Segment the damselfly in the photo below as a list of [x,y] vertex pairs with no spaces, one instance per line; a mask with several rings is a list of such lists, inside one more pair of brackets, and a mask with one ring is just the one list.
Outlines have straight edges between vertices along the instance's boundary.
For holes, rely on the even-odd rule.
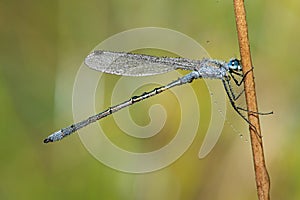
[[[187,83],[191,83],[194,79],[206,78],[215,79],[220,79],[222,82],[231,104],[234,110],[250,125],[252,125],[245,116],[240,111],[248,111],[240,107],[236,106],[235,101],[239,98],[242,93],[235,95],[230,83],[231,77],[237,86],[241,85],[247,73],[243,75],[241,71],[242,67],[238,59],[232,59],[228,62],[205,58],[201,60],[195,60],[183,58],[161,57],[139,54],[120,52],[97,50],[87,56],[85,60],[85,64],[92,69],[106,73],[127,76],[147,76],[165,73],[170,71],[179,69],[186,70],[190,70],[191,72],[184,76],[164,86],[159,87],[138,96],[133,96],[128,100],[107,109],[82,121],[53,133],[44,140],[44,143],[58,141],[80,129],[86,126],[118,111],[126,107],[163,92],[173,87],[182,85]],[[243,78],[239,82],[235,76],[239,76]]]

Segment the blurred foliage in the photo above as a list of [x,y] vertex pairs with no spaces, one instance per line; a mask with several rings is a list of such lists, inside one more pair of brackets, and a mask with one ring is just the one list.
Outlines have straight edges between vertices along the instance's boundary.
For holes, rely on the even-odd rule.
[[[152,26],[173,29],[188,35],[203,45],[212,57],[226,59],[238,55],[237,37],[233,13],[232,1],[224,0],[205,1],[153,0],[140,1],[136,0],[97,0],[80,1],[76,0],[46,1],[15,1],[1,0],[0,5],[0,100],[1,106],[0,133],[0,199],[156,199],[257,199],[251,157],[250,143],[240,139],[232,127],[226,124],[222,136],[213,150],[205,159],[199,160],[197,156],[205,133],[206,125],[202,125],[194,142],[185,154],[173,164],[161,170],[145,174],[133,174],[116,171],[102,164],[92,157],[81,144],[76,134],[59,143],[48,145],[42,143],[43,138],[53,131],[72,123],[72,87],[78,67],[90,50],[100,42],[112,35],[132,28]],[[299,199],[300,173],[300,158],[297,148],[300,140],[299,129],[299,67],[297,56],[300,48],[299,37],[300,2],[295,0],[281,1],[246,1],[252,54],[255,70],[259,104],[262,111],[273,110],[275,114],[261,119],[263,131],[267,164],[271,178],[272,199]],[[152,150],[160,147],[174,137],[174,127],[171,122],[165,129],[166,136],[147,144],[145,150]],[[247,125],[228,107],[227,119],[247,136]],[[201,119],[208,123],[209,117],[209,94],[199,94],[198,98],[202,101]],[[145,125],[148,121],[146,113],[150,105],[146,103],[140,106],[141,112],[131,111],[138,124]],[[174,104],[170,104],[169,96],[165,95],[153,101],[163,103],[169,113],[178,106],[174,99]],[[105,120],[104,127],[115,132],[117,128],[110,118]],[[110,138],[117,144],[122,146],[121,133]],[[192,85],[205,92],[205,84],[200,81]],[[139,145],[136,141],[125,145]]]

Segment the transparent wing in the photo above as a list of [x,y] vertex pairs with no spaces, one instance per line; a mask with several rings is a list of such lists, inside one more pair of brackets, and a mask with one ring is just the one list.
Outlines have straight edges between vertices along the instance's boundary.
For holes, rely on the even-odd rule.
[[127,76],[146,76],[165,73],[174,70],[179,69],[190,70],[194,70],[199,62],[200,61],[182,58],[160,57],[146,55],[121,52],[117,52],[97,50],[88,55],[85,60],[85,64],[92,69],[103,72],[113,74]]

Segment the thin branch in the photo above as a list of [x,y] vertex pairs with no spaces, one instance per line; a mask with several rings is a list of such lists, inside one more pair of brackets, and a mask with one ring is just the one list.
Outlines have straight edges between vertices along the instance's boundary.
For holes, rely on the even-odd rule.
[[[248,118],[250,122],[257,130],[253,130],[253,127],[249,126],[251,142],[253,156],[255,175],[256,180],[257,192],[259,200],[270,200],[270,180],[267,169],[265,163],[263,147],[261,130],[259,120],[259,116],[252,112],[248,112]],[[243,0],[233,0],[234,4],[234,7],[236,22],[241,59],[243,68],[243,73],[245,73],[250,70],[251,70],[252,66],[250,47],[248,37],[248,32],[246,18],[246,14]],[[245,93],[247,106],[247,109],[251,111],[258,112],[255,86],[253,69],[245,79],[244,86]]]

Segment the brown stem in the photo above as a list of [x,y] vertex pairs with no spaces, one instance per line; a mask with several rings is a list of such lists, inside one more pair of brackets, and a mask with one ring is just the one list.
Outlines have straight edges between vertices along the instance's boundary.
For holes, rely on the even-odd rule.
[[[257,192],[259,200],[270,200],[270,181],[267,169],[265,163],[263,147],[261,129],[260,130],[259,115],[249,112],[248,111],[248,116],[249,122],[257,129],[255,130],[250,126],[249,126],[251,142],[253,157],[255,174],[256,180]],[[233,0],[238,36],[239,45],[241,58],[243,69],[244,75],[247,71],[251,70],[252,66],[250,47],[248,37],[248,32],[246,18],[246,14],[243,0]],[[256,112],[258,111],[255,87],[253,70],[246,76],[244,84],[245,92],[247,107],[248,110]]]

